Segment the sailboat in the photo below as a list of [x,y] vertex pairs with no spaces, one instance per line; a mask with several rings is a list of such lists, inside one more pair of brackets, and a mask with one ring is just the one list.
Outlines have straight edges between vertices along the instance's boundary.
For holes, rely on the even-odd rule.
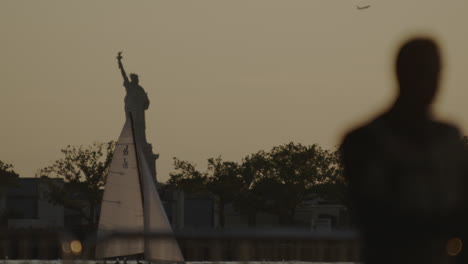
[[[105,186],[98,228],[98,242],[96,248],[96,259],[121,257],[135,255],[143,255],[145,260],[151,261],[180,262],[184,261],[181,251],[174,236],[157,191],[156,182],[151,172],[138,139],[136,138],[131,114],[129,113],[115,148]],[[129,236],[115,235],[121,233],[133,234]],[[152,236],[156,233],[165,235],[160,237]]]

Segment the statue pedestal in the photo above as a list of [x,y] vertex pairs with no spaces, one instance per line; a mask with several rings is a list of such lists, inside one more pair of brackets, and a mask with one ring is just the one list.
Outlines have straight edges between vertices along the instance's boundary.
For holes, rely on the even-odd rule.
[[159,154],[154,154],[152,148],[152,144],[148,143],[144,143],[146,144],[143,144],[145,157],[149,166],[149,168],[151,172],[154,177],[155,183],[157,183],[156,161],[159,158]]

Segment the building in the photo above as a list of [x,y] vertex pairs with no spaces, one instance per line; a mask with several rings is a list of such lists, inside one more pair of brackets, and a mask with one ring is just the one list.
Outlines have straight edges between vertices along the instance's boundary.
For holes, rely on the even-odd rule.
[[[39,178],[19,178],[15,185],[4,191],[2,196],[0,199],[0,211],[3,211],[7,221],[8,228],[41,228],[58,227],[60,228],[64,226],[64,209],[62,206],[54,205],[48,201],[46,194],[48,189],[47,182]],[[48,179],[52,181],[56,181],[60,184],[64,184],[62,179]]]

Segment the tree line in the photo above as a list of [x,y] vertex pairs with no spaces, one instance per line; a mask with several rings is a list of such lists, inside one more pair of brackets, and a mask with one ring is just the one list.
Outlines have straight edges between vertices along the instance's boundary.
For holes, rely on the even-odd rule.
[[[217,199],[217,209],[221,226],[224,226],[224,209],[226,204],[232,203],[237,211],[248,216],[249,225],[255,225],[255,213],[264,212],[276,215],[280,223],[286,225],[292,224],[297,207],[306,199],[323,198],[342,204],[346,204],[346,185],[344,180],[338,151],[325,150],[316,144],[308,146],[292,142],[287,144],[276,146],[268,151],[262,150],[244,157],[241,162],[225,161],[220,157],[208,159],[206,171],[199,171],[194,164],[174,157],[174,169],[166,183],[161,184],[163,190],[178,189],[192,195],[209,195]],[[68,146],[61,150],[63,156],[48,166],[40,169],[35,176],[43,179],[48,186],[46,196],[49,202],[75,211],[92,226],[96,225],[95,209],[101,202],[106,178],[115,146],[115,141],[104,143],[96,143],[86,146]],[[0,162],[0,190],[12,187],[19,176],[13,169],[13,165]],[[63,181],[48,180],[60,177]],[[3,218],[7,217],[8,212],[3,212]]]
[[255,226],[256,212],[263,212],[276,215],[280,225],[293,225],[297,207],[304,201],[321,198],[341,204],[347,204],[346,185],[342,172],[339,151],[333,151],[325,150],[316,144],[308,146],[291,142],[287,144],[276,146],[268,151],[262,150],[244,157],[241,162],[223,161],[221,157],[208,159],[206,170],[202,172],[196,169],[193,163],[174,158],[175,172],[170,173],[170,177],[164,188],[181,189],[190,194],[208,194],[218,198],[218,202],[216,204],[220,225],[224,227],[224,208],[226,204],[231,203],[237,211],[247,216],[249,226]]

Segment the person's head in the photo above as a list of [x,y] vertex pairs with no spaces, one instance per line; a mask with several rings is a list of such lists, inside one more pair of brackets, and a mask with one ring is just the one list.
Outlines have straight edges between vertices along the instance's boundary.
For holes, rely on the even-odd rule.
[[130,74],[130,79],[132,83],[138,84],[139,82],[139,78],[137,74],[133,73]]
[[401,48],[398,55],[396,63],[396,71],[399,84],[399,100],[410,102],[412,106],[421,110],[427,110],[433,101],[438,89],[439,77],[439,73],[441,69],[441,60],[439,54],[439,49],[435,41],[429,38],[414,38],[405,43]]

